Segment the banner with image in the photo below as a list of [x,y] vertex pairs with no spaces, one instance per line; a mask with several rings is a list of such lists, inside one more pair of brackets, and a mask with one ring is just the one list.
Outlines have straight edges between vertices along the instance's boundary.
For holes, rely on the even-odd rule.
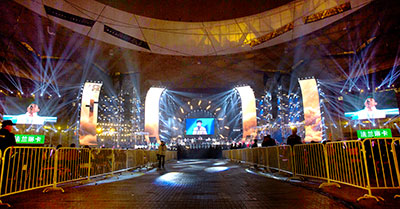
[[102,84],[98,83],[87,82],[84,84],[84,88],[82,94],[80,120],[79,139],[80,145],[97,145],[96,132],[97,121],[98,109],[98,103],[100,91]]
[[304,115],[305,131],[305,137],[304,141],[307,142],[312,142],[310,141],[318,142],[322,140],[322,133],[321,116],[319,96],[318,91],[317,84],[315,79],[309,79],[305,80],[301,80],[299,81],[301,89],[302,95]]

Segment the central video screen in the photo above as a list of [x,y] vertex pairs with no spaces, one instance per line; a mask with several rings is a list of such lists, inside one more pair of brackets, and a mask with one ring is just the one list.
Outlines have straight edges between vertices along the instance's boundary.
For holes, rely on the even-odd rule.
[[214,127],[215,119],[213,118],[190,118],[186,119],[186,135],[213,135],[214,133]]
[[377,119],[388,118],[393,117],[399,115],[399,110],[397,101],[396,96],[394,91],[387,91],[383,92],[376,92],[358,95],[350,94],[343,95],[345,116],[354,120],[360,120]]

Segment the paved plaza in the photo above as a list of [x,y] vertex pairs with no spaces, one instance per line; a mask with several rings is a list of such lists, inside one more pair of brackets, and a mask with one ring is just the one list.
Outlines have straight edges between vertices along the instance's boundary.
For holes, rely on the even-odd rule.
[[15,208],[139,208],[267,208],[347,208],[342,203],[316,192],[280,181],[253,174],[243,167],[221,160],[185,160],[168,164],[165,169],[158,170],[154,169],[147,171],[124,172],[118,179],[116,177],[100,180],[95,183],[80,185],[64,185],[65,193],[54,191],[42,194],[42,190],[35,190],[3,198],[3,202],[9,203]]

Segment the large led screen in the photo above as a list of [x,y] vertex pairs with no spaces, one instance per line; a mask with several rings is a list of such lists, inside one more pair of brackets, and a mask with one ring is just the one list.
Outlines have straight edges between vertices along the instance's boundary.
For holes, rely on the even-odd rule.
[[149,137],[156,137],[156,138],[158,142],[160,141],[159,136],[159,108],[160,98],[165,88],[163,88],[151,87],[148,91],[146,96],[145,105],[145,131],[149,133]]
[[80,121],[79,140],[81,145],[97,145],[96,130],[97,122],[98,108],[98,104],[99,96],[102,84],[100,83],[96,83],[86,82],[83,89],[82,96],[81,106]]
[[307,142],[312,142],[310,141],[318,142],[322,140],[322,132],[321,115],[319,97],[318,91],[317,84],[315,79],[309,79],[305,80],[300,80],[299,83],[301,88],[303,104],[304,113],[305,133],[305,137],[304,141]]
[[384,92],[375,92],[359,94],[347,94],[343,95],[345,117],[351,118],[353,120],[378,119],[390,117],[394,116],[399,115],[399,110],[397,101],[396,96],[394,91],[388,91]]
[[213,135],[214,133],[214,123],[215,119],[213,118],[190,118],[186,119],[186,135]]
[[254,92],[250,86],[244,86],[242,87],[236,87],[236,89],[239,93],[241,99],[242,109],[242,113],[243,135],[243,140],[244,140],[249,137],[253,137],[256,133],[255,133],[254,129],[257,125],[256,104]]
[[55,117],[57,110],[58,99],[30,98],[6,97],[3,103],[1,104],[4,111],[3,120],[11,120],[17,124],[38,125],[42,125],[46,123],[53,123],[57,122],[57,117]]

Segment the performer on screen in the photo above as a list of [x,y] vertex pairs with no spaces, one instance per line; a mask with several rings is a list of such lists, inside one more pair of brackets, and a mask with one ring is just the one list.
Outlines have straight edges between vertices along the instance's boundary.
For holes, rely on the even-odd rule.
[[40,110],[37,104],[33,103],[31,103],[27,108],[27,112],[24,114],[18,116],[17,119],[17,124],[42,124],[44,123],[44,119],[38,115],[38,113]]
[[207,135],[207,131],[205,127],[202,127],[202,122],[201,120],[197,120],[196,122],[197,126],[194,129],[192,135]]
[[364,119],[385,118],[386,116],[386,115],[385,111],[381,110],[378,110],[376,107],[378,103],[377,103],[373,97],[369,97],[365,100],[364,104],[365,108],[364,109],[357,112],[356,113],[357,119],[361,120]]

